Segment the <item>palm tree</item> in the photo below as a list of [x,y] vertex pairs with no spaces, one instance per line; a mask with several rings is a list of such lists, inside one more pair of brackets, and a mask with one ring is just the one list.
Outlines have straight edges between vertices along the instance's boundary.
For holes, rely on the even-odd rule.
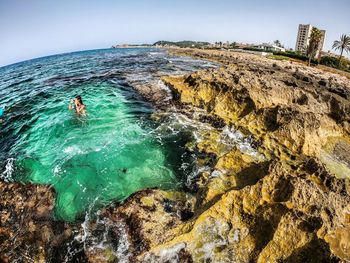
[[307,47],[308,63],[309,67],[311,65],[311,61],[315,56],[316,55],[320,45],[320,43],[322,36],[322,32],[318,29],[315,27],[313,27],[311,33],[308,47]]
[[342,56],[343,56],[343,51],[349,52],[350,50],[350,37],[344,34],[340,37],[340,40],[337,40],[333,42],[333,44],[332,49],[339,50],[340,50],[339,60],[339,64],[340,64]]
[[276,46],[281,47],[282,47],[282,45],[279,40],[276,40],[273,42]]

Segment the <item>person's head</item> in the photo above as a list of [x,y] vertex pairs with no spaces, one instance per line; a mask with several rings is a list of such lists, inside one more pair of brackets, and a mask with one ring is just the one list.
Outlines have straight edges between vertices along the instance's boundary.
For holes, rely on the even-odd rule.
[[80,95],[78,95],[78,97],[77,95],[75,99],[78,103],[79,101],[79,104],[85,105],[84,104]]

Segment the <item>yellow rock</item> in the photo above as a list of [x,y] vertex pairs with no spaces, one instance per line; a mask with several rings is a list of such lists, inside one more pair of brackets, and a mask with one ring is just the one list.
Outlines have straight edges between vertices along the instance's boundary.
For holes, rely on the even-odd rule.
[[333,253],[339,257],[345,260],[350,260],[350,227],[342,227],[344,228],[339,228],[325,236],[325,240],[328,242]]

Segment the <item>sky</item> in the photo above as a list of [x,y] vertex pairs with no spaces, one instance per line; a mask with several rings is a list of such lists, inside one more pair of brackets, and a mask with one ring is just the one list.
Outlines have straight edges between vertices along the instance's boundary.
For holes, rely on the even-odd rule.
[[299,24],[311,24],[321,29],[326,29],[325,51],[330,50],[334,40],[339,39],[342,34],[350,35],[350,0],[272,0],[268,1],[246,0],[139,0],[23,0],[0,0],[0,66],[6,65],[33,58],[61,53],[91,49],[108,48],[114,44],[131,43],[135,44],[148,43],[153,43],[159,40],[179,41],[184,40],[193,40],[213,42],[222,41],[255,43],[272,42],[277,39],[287,47],[294,48]]

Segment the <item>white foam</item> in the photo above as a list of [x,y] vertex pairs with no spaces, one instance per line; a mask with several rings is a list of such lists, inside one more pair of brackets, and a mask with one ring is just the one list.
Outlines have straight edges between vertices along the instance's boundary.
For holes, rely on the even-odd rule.
[[157,82],[157,86],[163,90],[165,90],[167,93],[167,98],[166,96],[165,101],[168,101],[173,99],[172,93],[169,87],[166,85],[165,84],[162,80],[158,80]]
[[[90,226],[90,216],[91,210],[93,206],[91,205],[90,204],[89,210],[86,212],[84,221],[81,225],[82,229],[82,233],[79,233],[76,237],[75,235],[75,240],[81,243],[85,243],[85,242],[90,235],[90,230],[89,232]],[[95,203],[94,201],[93,204]]]
[[61,167],[58,165],[56,165],[53,170],[54,175],[57,175],[61,173],[62,171]]
[[9,182],[13,181],[12,174],[13,176],[14,168],[14,163],[15,159],[13,158],[8,158],[6,161],[5,170],[0,174],[0,178],[6,182]]
[[231,239],[235,242],[239,242],[240,238],[240,230],[239,229],[235,229],[233,236],[233,239]]
[[210,177],[218,177],[224,174],[223,173],[223,172],[218,170],[214,170],[211,174]]
[[127,233],[126,231],[126,227],[122,222],[119,222],[113,226],[115,226],[118,228],[119,232],[119,236],[118,245],[116,253],[117,259],[118,257],[118,262],[125,263],[129,262],[129,256],[130,258],[129,249],[130,245],[128,239]]
[[[124,222],[120,221],[116,222],[112,222],[105,218],[101,219],[99,210],[95,214],[97,217],[96,222],[91,223],[91,216],[94,205],[98,200],[98,198],[96,198],[89,207],[89,211],[86,212],[84,222],[81,224],[82,230],[75,238],[76,241],[82,243],[85,251],[106,250],[110,251],[118,260],[118,262],[125,263],[129,262],[130,255],[129,251],[130,245],[127,232],[127,227]],[[111,231],[117,232],[118,240],[118,245],[115,249],[115,239],[111,245],[110,238],[108,235]],[[103,228],[102,235],[96,235],[91,229],[94,228]]]
[[[194,262],[222,262],[216,260],[214,251],[218,248],[221,248],[229,244],[229,241],[227,237],[227,233],[230,228],[228,224],[224,221],[220,219],[216,220],[212,218],[208,218],[208,219],[196,229],[194,229],[196,237],[196,239],[188,242],[189,243],[182,242],[165,249],[160,250],[158,254],[151,253],[147,253],[145,257],[143,262],[151,263],[166,262],[176,263],[181,261],[179,255],[181,250],[186,249],[191,252]],[[240,233],[235,231],[235,234],[237,235]]]
[[201,133],[202,135],[203,131],[209,130],[213,130],[213,128],[209,124],[203,123],[195,119],[196,118],[191,119],[189,118],[185,115],[181,113],[176,112],[175,108],[174,111],[167,115],[166,120],[162,122],[160,126],[156,129],[156,132],[160,132],[166,134],[166,132],[162,132],[169,130],[174,133],[178,133],[182,130],[186,131],[190,131],[196,140],[201,140],[202,138]]
[[208,262],[206,261],[212,259],[214,254],[213,251],[217,248],[223,246],[227,244],[226,240],[220,239],[219,239],[212,242],[205,242],[203,246],[198,250],[202,252],[203,252],[203,257],[202,255],[201,260],[203,260],[203,262]]
[[201,234],[197,237],[202,239],[202,247],[198,247],[196,243],[191,244],[191,246],[195,246],[197,254],[197,256],[201,262],[206,262],[209,260],[215,261],[214,257],[215,255],[213,251],[217,248],[224,246],[228,244],[227,233],[229,230],[229,225],[224,221],[219,219],[209,218],[195,231]]
[[236,146],[241,152],[251,156],[259,160],[264,160],[264,156],[257,151],[257,150],[253,148],[250,141],[248,137],[246,137],[239,131],[234,129],[227,126],[225,126],[221,134],[220,142],[229,146]]
[[145,259],[144,257],[144,262],[149,263],[167,262],[172,263],[176,263],[180,262],[179,253],[182,249],[186,248],[186,244],[184,243],[179,243],[172,247],[165,249],[161,250],[158,256],[153,255],[155,254],[150,253],[146,254]]
[[75,155],[76,154],[82,154],[83,152],[80,148],[74,145],[75,146],[70,146],[66,147],[63,151],[65,152],[63,153]]

